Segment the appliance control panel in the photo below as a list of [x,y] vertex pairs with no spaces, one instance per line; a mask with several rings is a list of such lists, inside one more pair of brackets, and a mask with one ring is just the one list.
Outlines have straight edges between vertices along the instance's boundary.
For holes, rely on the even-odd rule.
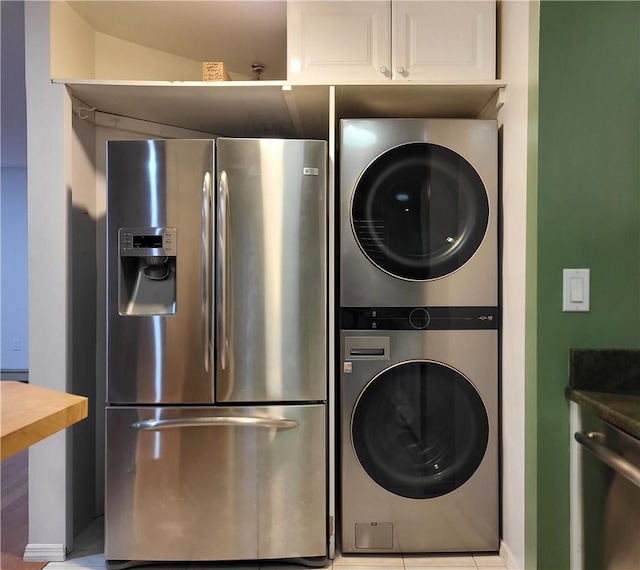
[[340,330],[489,330],[498,328],[499,314],[497,307],[342,307],[340,313]]
[[176,228],[164,227],[156,227],[154,228],[120,228],[118,232],[119,242],[119,252],[121,257],[154,257],[158,256],[169,257],[177,256],[177,233]]

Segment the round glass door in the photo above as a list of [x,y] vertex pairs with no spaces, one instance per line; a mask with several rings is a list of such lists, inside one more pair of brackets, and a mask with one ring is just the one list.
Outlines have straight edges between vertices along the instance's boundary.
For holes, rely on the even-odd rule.
[[452,150],[430,143],[412,143],[396,147],[383,153],[370,164],[356,183],[351,205],[352,229],[362,251],[379,268],[397,277],[409,280],[424,280],[435,279],[451,273],[463,265],[472,257],[484,238],[489,221],[489,202],[483,182],[471,164]]
[[382,372],[369,383],[357,401],[352,418],[352,439],[355,452],[363,468],[376,483],[390,492],[403,497],[418,499],[434,498],[451,492],[465,483],[480,465],[488,444],[489,430],[487,413],[479,394],[469,380],[454,369],[432,361],[411,361],[396,365]]

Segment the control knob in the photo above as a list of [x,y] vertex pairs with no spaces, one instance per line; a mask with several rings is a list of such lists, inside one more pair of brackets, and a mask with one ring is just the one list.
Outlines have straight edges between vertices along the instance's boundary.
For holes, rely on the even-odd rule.
[[426,309],[422,308],[414,308],[409,315],[409,323],[412,328],[420,330],[427,328],[430,322],[430,315]]

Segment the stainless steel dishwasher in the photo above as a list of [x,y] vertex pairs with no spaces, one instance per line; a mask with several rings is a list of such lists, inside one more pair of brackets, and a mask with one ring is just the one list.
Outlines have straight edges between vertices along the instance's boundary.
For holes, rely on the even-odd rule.
[[582,483],[583,569],[588,570],[640,570],[640,441],[593,414],[583,409],[582,422],[582,431],[575,433],[575,438],[588,452],[582,453]]

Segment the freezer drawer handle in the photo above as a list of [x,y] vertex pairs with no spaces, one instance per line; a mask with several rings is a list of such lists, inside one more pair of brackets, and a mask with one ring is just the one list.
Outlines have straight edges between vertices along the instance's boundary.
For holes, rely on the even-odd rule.
[[621,456],[607,446],[600,442],[606,437],[602,433],[596,432],[590,432],[584,433],[580,432],[576,432],[574,436],[577,442],[585,447],[599,459],[620,474],[640,488],[640,470],[626,460]]
[[146,431],[151,430],[158,430],[174,428],[219,426],[240,427],[274,428],[283,430],[295,428],[299,426],[299,422],[295,420],[280,418],[231,417],[195,417],[186,419],[146,420],[134,422],[131,426],[133,429]]

